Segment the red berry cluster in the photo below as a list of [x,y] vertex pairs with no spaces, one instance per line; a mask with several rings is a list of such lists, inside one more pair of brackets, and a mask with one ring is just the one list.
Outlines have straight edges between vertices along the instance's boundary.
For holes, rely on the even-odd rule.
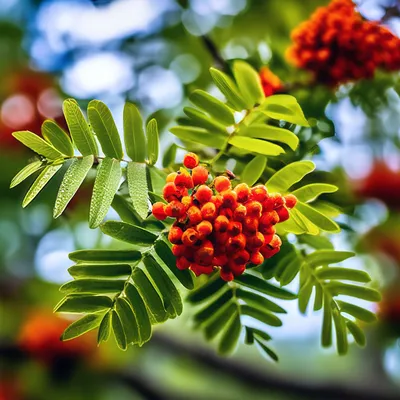
[[207,185],[209,174],[206,168],[198,164],[198,157],[190,152],[184,159],[184,165],[187,169],[181,168],[179,172],[169,174],[162,194],[168,204],[158,202],[153,205],[153,215],[160,220],[170,217],[177,219],[170,230],[168,238],[173,245],[172,250],[177,259],[176,265],[180,270],[191,269],[196,275],[212,273],[215,268],[220,268],[221,278],[228,282],[243,273],[249,263],[257,265],[279,252],[282,241],[276,233],[275,225],[289,218],[288,208],[294,207],[298,199],[292,195],[269,194],[264,184],[250,188],[246,183],[240,183],[232,190],[230,178],[220,175]]
[[259,75],[261,80],[261,82],[265,96],[267,97],[272,95],[283,90],[284,86],[282,82],[279,77],[272,72],[267,66],[261,68]]
[[334,86],[338,84],[365,78],[372,78],[376,69],[380,68],[390,71],[400,70],[400,39],[394,35],[385,27],[376,22],[364,20],[351,0],[332,0],[328,6],[318,8],[308,21],[304,22],[292,32],[293,45],[288,49],[287,57],[298,67],[306,69],[312,72],[318,82]]

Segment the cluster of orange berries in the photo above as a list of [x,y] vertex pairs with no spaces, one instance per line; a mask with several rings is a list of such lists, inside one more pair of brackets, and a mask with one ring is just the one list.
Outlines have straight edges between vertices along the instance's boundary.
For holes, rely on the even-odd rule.
[[160,202],[154,203],[152,211],[154,216],[161,221],[169,217],[176,219],[168,235],[169,241],[173,244],[172,251],[176,258],[177,269],[191,269],[196,275],[209,274],[219,267],[222,280],[229,281],[242,274],[249,263],[257,265],[279,252],[282,241],[276,233],[275,225],[290,218],[288,208],[294,207],[298,199],[292,195],[269,194],[264,184],[250,188],[246,183],[240,183],[233,190],[228,176],[218,176],[208,185],[209,171],[199,164],[199,158],[193,153],[188,153],[184,158],[184,165],[187,169],[181,168],[179,172],[169,174],[162,194],[168,204]]
[[292,32],[293,45],[288,49],[287,56],[297,67],[306,69],[312,72],[316,81],[333,86],[350,81],[373,77],[375,70],[379,68],[389,71],[395,71],[400,69],[400,39],[394,35],[385,27],[376,22],[364,20],[356,9],[352,0],[332,0],[329,6],[318,8],[308,21],[304,22]]
[[284,86],[282,82],[279,77],[272,72],[269,68],[265,66],[266,67],[262,67],[259,74],[264,93],[266,97],[273,95],[283,90]]

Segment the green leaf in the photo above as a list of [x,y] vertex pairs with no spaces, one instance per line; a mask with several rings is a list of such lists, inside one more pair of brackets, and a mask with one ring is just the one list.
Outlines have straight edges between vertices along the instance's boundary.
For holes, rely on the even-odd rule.
[[270,335],[264,331],[255,328],[251,328],[252,331],[254,335],[263,340],[268,341],[272,339]]
[[289,300],[294,299],[298,296],[284,289],[275,286],[266,281],[263,280],[253,275],[248,274],[244,274],[235,278],[235,282],[248,287],[255,290],[260,291],[260,292],[271,296],[277,298]]
[[29,148],[40,155],[45,157],[50,160],[56,160],[63,157],[62,153],[61,153],[55,148],[44,140],[39,136],[29,131],[20,131],[16,132],[11,133],[16,139]]
[[136,344],[141,343],[139,332],[138,324],[134,313],[129,303],[126,298],[118,297],[116,300],[116,311],[118,315],[124,331],[126,339],[127,344]]
[[191,121],[191,125],[206,129],[207,130],[212,132],[214,131],[222,133],[226,135],[227,131],[225,126],[215,121],[201,111],[197,109],[190,107],[184,107],[183,112],[189,117]]
[[175,162],[177,150],[178,148],[176,144],[174,143],[172,143],[164,153],[163,159],[162,160],[162,164],[163,168],[166,168],[173,164]]
[[147,342],[151,337],[152,332],[152,328],[148,313],[145,304],[136,287],[129,283],[125,288],[125,293],[128,300],[132,308],[136,318],[139,334],[140,340],[140,344]]
[[111,308],[113,304],[112,300],[106,296],[76,296],[68,297],[64,298],[62,302],[55,308],[54,312],[77,313],[91,313]]
[[332,343],[332,318],[331,299],[329,295],[324,293],[323,319],[321,338],[321,343],[323,347],[330,347]]
[[232,353],[235,349],[238,343],[242,327],[239,314],[237,312],[233,319],[229,323],[222,337],[219,345],[218,350],[220,354],[224,355]]
[[285,286],[292,282],[299,272],[302,261],[299,257],[295,256],[286,266],[279,279],[281,286]]
[[155,250],[157,254],[164,263],[175,276],[184,287],[190,290],[194,288],[194,284],[193,277],[192,273],[188,270],[179,270],[176,266],[176,259],[168,245],[162,241],[157,241],[155,244]]
[[334,246],[333,245],[327,237],[321,236],[315,236],[309,235],[305,234],[307,235],[302,235],[298,237],[299,242],[302,243],[306,244],[309,246],[313,247],[314,249],[321,250],[321,249],[325,250],[334,250]]
[[339,355],[344,355],[346,354],[348,350],[348,346],[346,326],[344,318],[342,317],[337,309],[334,309],[332,314],[335,327],[336,335],[336,343]]
[[107,221],[101,225],[101,229],[103,233],[116,239],[127,242],[133,244],[146,246],[150,247],[154,243],[158,236],[151,232],[137,226],[131,225],[127,223],[118,221]]
[[328,184],[315,183],[315,184],[306,185],[292,192],[292,194],[296,196],[299,201],[306,202],[312,201],[316,199],[320,195],[324,193],[332,193],[337,191],[338,187],[334,185]]
[[149,208],[148,190],[146,170],[146,164],[133,162],[129,162],[127,168],[127,175],[129,192],[132,202],[133,206],[140,216],[140,217],[144,219],[148,216]]
[[267,311],[247,305],[242,305],[240,306],[241,314],[249,316],[254,318],[262,322],[271,326],[276,326],[274,327],[282,326],[282,321],[275,315]]
[[213,80],[215,84],[221,92],[224,95],[228,102],[235,110],[240,111],[247,108],[247,105],[235,83],[229,76],[222,72],[214,68],[210,68],[210,73]]
[[211,340],[219,334],[230,320],[235,316],[236,316],[238,312],[237,305],[233,303],[228,303],[217,312],[212,319],[210,319],[204,329],[204,333],[207,340]]
[[355,341],[359,346],[364,347],[365,347],[366,343],[366,338],[364,333],[360,327],[355,323],[352,321],[346,319],[346,325],[349,331],[352,335]]
[[249,186],[253,186],[260,178],[265,169],[267,162],[266,158],[262,155],[258,155],[249,162],[246,166],[241,174],[241,182],[247,183]]
[[140,251],[134,250],[99,250],[78,250],[73,252],[69,254],[69,258],[73,261],[78,262],[105,262],[109,261],[114,263],[115,262],[121,262],[132,263],[137,261],[141,259],[142,255]]
[[346,295],[366,300],[370,301],[377,302],[381,300],[381,294],[376,290],[372,288],[367,287],[348,284],[333,281],[328,283],[325,285],[332,295],[336,296],[337,295]]
[[326,250],[319,250],[305,256],[305,260],[310,267],[313,268],[330,264],[341,262],[349,258],[354,256],[356,254],[353,252],[344,251]]
[[43,137],[55,148],[61,153],[68,157],[74,157],[74,149],[70,138],[68,134],[52,120],[45,120],[42,125],[41,129]]
[[135,105],[127,102],[124,107],[123,116],[124,135],[126,150],[128,155],[132,161],[139,162],[144,162],[146,155],[146,140],[143,127],[143,121],[139,111]]
[[137,212],[133,207],[131,202],[124,196],[120,195],[117,193],[114,197],[111,206],[117,213],[121,219],[123,221],[133,225],[139,225],[143,223],[143,220]]
[[[165,201],[161,195],[166,182],[167,175],[166,172],[154,166],[147,166],[147,175],[149,186],[149,198],[156,196],[158,200],[155,201],[161,201],[160,197],[164,203]],[[159,195],[155,195],[155,191]]]
[[337,267],[332,267],[328,268],[320,268],[316,269],[315,273],[318,279],[327,280],[349,280],[359,282],[364,282],[366,283],[371,281],[369,274],[364,271],[360,270],[352,269]]
[[93,165],[94,159],[93,155],[83,157],[82,159],[75,159],[69,167],[65,174],[60,186],[57,196],[53,212],[53,217],[56,218],[61,215],[79,188]]
[[80,263],[69,268],[68,271],[73,278],[92,277],[110,277],[129,276],[132,272],[132,267],[128,264],[123,264],[117,263],[113,264],[109,263],[101,264],[82,264]]
[[225,286],[226,288],[226,282],[221,279],[218,274],[214,274],[207,282],[198,288],[188,294],[187,298],[187,302],[188,301],[193,304],[199,303],[208,298],[212,296]]
[[213,301],[194,315],[193,319],[196,324],[200,324],[209,319],[232,299],[233,295],[232,290],[225,291]]
[[30,176],[36,172],[40,170],[45,166],[43,162],[41,161],[35,161],[27,165],[15,175],[11,182],[10,187],[11,188],[15,187]]
[[318,282],[315,286],[315,295],[314,308],[313,306],[314,311],[317,311],[321,309],[323,305],[323,291],[322,287]]
[[245,344],[246,344],[250,345],[254,343],[254,337],[252,329],[249,327],[245,326],[245,341],[244,339]]
[[24,198],[22,203],[22,207],[25,208],[39,193],[44,187],[51,179],[62,166],[62,165],[50,165],[46,166],[36,179],[28,191]]
[[171,133],[176,136],[180,139],[202,144],[209,147],[220,149],[224,147],[226,140],[226,136],[219,134],[213,134],[202,128],[195,127],[189,126],[177,126],[170,129]]
[[153,118],[148,122],[146,130],[147,134],[148,149],[148,153],[149,165],[153,165],[157,162],[159,153],[159,139],[158,128],[156,119]]
[[260,78],[259,74],[247,63],[240,60],[238,60],[233,63],[233,73],[239,89],[240,93],[242,93],[244,99],[246,100],[247,108],[252,108],[256,104],[262,103],[265,97]]
[[61,286],[60,289],[61,292],[70,294],[75,293],[92,293],[97,294],[110,293],[114,293],[122,291],[124,287],[124,280],[114,280],[92,279],[78,279],[66,283]]
[[290,216],[290,218],[294,220],[298,226],[302,226],[304,230],[305,231],[301,233],[306,233],[312,235],[319,235],[320,233],[320,228],[312,222],[303,214],[296,208],[289,210]]
[[299,311],[303,314],[305,314],[309,303],[313,288],[313,280],[309,277],[301,287],[299,291],[298,298]]
[[63,110],[68,126],[70,132],[73,140],[76,146],[80,153],[84,156],[92,155],[97,156],[98,154],[98,149],[97,144],[93,135],[87,123],[81,110],[75,100],[71,99],[68,99],[63,102]]
[[265,309],[272,312],[277,313],[287,313],[284,309],[275,303],[271,301],[265,297],[255,293],[240,288],[236,288],[236,296],[244,301],[250,305],[257,308]]
[[342,313],[346,313],[362,321],[369,323],[375,322],[377,319],[376,315],[372,312],[363,308],[350,303],[338,300],[337,303],[339,306],[341,314]]
[[123,326],[119,316],[115,310],[113,310],[112,313],[112,327],[114,334],[118,347],[122,350],[126,350],[127,348],[127,343],[125,334]]
[[296,205],[296,209],[304,216],[315,225],[322,230],[329,232],[334,233],[340,232],[340,228],[337,223],[307,204],[306,203],[298,202]]
[[95,228],[99,226],[108,212],[115,194],[119,187],[122,173],[120,163],[118,160],[106,157],[100,164],[94,184],[93,193],[90,205],[89,218],[89,225],[91,228]]
[[302,110],[297,101],[295,97],[288,95],[277,95],[266,97],[261,106],[262,109],[268,117],[278,120],[283,120],[295,124],[308,127],[309,125],[308,121],[305,118]]
[[156,261],[153,256],[147,255],[144,259],[144,263],[149,274],[151,278],[154,282],[158,289],[163,299],[164,306],[171,318],[181,315],[183,309],[181,296],[180,295],[174,284],[166,273]]
[[106,156],[120,160],[123,159],[123,152],[120,137],[112,115],[108,107],[102,102],[98,100],[91,100],[88,105],[88,116],[91,126],[97,137],[101,145],[103,151]]
[[286,193],[291,186],[303,179],[305,175],[309,174],[311,172],[315,169],[315,164],[310,161],[298,161],[289,164],[277,172],[267,181],[266,186],[270,192],[275,192]]
[[234,146],[240,149],[249,151],[270,156],[276,156],[285,152],[282,147],[272,143],[265,141],[257,139],[250,138],[242,136],[234,136],[229,139],[229,143]]
[[104,314],[95,313],[97,314],[90,314],[86,315],[68,326],[63,333],[60,340],[65,341],[70,340],[80,336],[98,327],[100,324]]
[[111,326],[112,310],[109,310],[104,316],[99,326],[98,333],[97,341],[98,345],[102,342],[106,342],[109,338],[111,331]]
[[270,125],[262,124],[252,124],[250,126],[240,130],[239,135],[248,137],[264,139],[271,141],[275,141],[286,144],[293,150],[297,149],[299,142],[299,138],[295,134],[288,130]]
[[228,107],[222,102],[206,92],[202,90],[194,90],[189,97],[190,101],[198,107],[223,124],[229,126],[235,124],[233,113],[229,107]]
[[264,352],[271,358],[278,363],[279,359],[276,353],[263,343],[260,341],[256,339],[255,341]]
[[150,317],[153,323],[160,323],[165,321],[168,317],[163,304],[162,300],[160,296],[149,279],[143,271],[137,268],[132,275],[132,279],[136,287],[139,291],[150,313]]

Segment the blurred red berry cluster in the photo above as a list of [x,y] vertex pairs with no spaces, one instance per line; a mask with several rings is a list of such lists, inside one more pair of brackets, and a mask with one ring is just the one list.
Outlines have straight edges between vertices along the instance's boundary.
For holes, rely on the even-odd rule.
[[265,96],[267,97],[279,92],[283,89],[283,84],[279,77],[272,72],[268,67],[262,67],[259,74],[260,76],[261,82]]
[[380,68],[389,71],[395,71],[400,69],[400,39],[394,35],[385,27],[376,22],[364,20],[360,13],[356,11],[354,3],[350,0],[332,0],[329,6],[318,8],[309,20],[305,21],[292,32],[293,45],[288,49],[287,57],[295,66],[311,71],[318,82],[333,86],[350,81],[358,80],[364,78],[372,78],[376,69]]
[[168,217],[176,218],[168,237],[173,246],[172,251],[177,259],[176,265],[180,270],[191,269],[196,275],[211,274],[215,268],[220,268],[221,278],[228,282],[243,273],[249,263],[257,265],[261,264],[265,258],[270,258],[280,250],[281,242],[274,225],[289,218],[288,208],[294,207],[297,201],[294,195],[283,196],[279,194],[269,194],[264,184],[250,188],[246,183],[240,183],[232,190],[230,178],[220,175],[207,185],[209,174],[207,169],[199,164],[198,156],[190,152],[184,159],[184,165],[187,169],[181,168],[179,172],[168,175],[163,195],[168,204],[158,202],[153,205],[153,214],[157,219],[162,220]]

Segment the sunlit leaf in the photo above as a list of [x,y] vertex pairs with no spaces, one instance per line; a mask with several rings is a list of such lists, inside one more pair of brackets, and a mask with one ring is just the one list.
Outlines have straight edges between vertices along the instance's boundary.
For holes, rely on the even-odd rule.
[[320,195],[324,193],[332,193],[338,190],[338,187],[330,184],[324,184],[317,183],[313,184],[306,185],[292,192],[292,194],[296,196],[299,201],[306,202],[312,201],[316,199]]
[[90,314],[86,315],[68,326],[63,333],[60,340],[65,341],[70,340],[82,335],[98,327],[100,324],[104,314],[95,313],[97,314]]
[[305,118],[302,110],[295,97],[288,95],[280,94],[266,97],[261,107],[264,111],[268,117],[278,120],[283,120],[295,124],[303,126],[309,126],[308,122]]
[[177,126],[170,129],[171,133],[176,136],[180,139],[202,144],[206,146],[215,148],[220,149],[224,147],[226,141],[226,137],[221,134],[213,134],[202,128],[195,127],[189,126]]
[[67,297],[55,308],[54,312],[77,313],[90,313],[105,310],[111,308],[113,304],[112,300],[106,296],[92,296],[86,295],[84,296],[77,296]]
[[233,63],[233,73],[240,92],[245,100],[246,100],[247,108],[250,108],[256,104],[261,104],[265,97],[260,78],[259,74],[247,63],[240,60],[238,60]]
[[159,150],[159,139],[158,128],[156,119],[153,118],[148,122],[146,130],[147,135],[148,149],[148,155],[149,165],[153,165],[157,162],[158,158]]
[[52,120],[45,120],[42,125],[41,129],[42,135],[47,141],[51,143],[53,147],[63,154],[68,157],[74,157],[74,149],[70,138],[68,134]]
[[143,126],[143,121],[139,111],[135,105],[127,102],[124,107],[123,115],[124,137],[125,141],[126,151],[131,160],[137,162],[144,162],[146,155],[146,141]]
[[247,137],[243,136],[234,136],[229,139],[229,143],[234,146],[244,150],[269,156],[276,156],[285,152],[282,147],[272,143],[265,141],[257,139]]
[[241,182],[247,183],[250,186],[254,185],[260,178],[266,166],[267,161],[265,157],[261,155],[258,155],[249,162],[241,174]]
[[151,246],[157,238],[157,236],[151,232],[140,227],[118,221],[106,221],[101,227],[102,232],[116,239],[127,242],[132,244],[143,245]]
[[43,162],[41,161],[35,161],[27,165],[15,175],[11,182],[10,187],[11,188],[15,187],[16,186],[22,182],[30,176],[36,172],[44,168],[45,166]]
[[148,188],[147,182],[146,165],[143,163],[137,163],[132,161],[128,163],[127,170],[127,175],[129,192],[132,203],[136,211],[137,211],[141,218],[145,219],[147,216],[149,211]]
[[95,279],[94,278],[88,279],[85,278],[71,281],[64,284],[59,288],[61,292],[70,294],[77,293],[91,293],[95,294],[112,293],[116,293],[122,291],[124,287],[124,280],[117,280]]

